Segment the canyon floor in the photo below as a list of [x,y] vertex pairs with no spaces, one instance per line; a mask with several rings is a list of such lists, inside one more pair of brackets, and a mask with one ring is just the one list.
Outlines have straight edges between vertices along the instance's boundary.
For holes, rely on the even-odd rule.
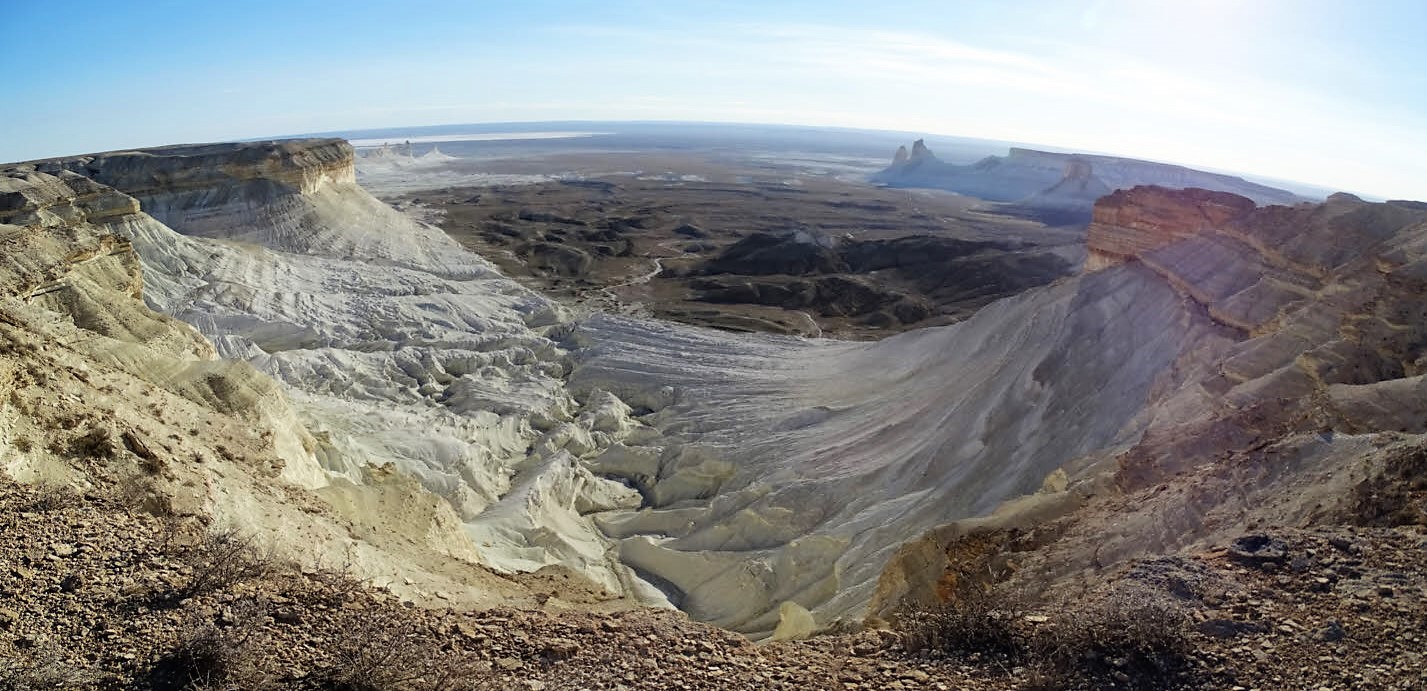
[[1083,255],[1083,226],[1048,226],[1013,209],[950,193],[882,188],[833,176],[802,175],[794,165],[759,165],[690,154],[565,154],[484,164],[491,175],[560,177],[549,181],[431,189],[382,195],[396,206],[425,216],[468,248],[492,260],[507,274],[549,295],[597,310],[665,319],[728,330],[864,339],[962,320],[985,304],[1069,274]]

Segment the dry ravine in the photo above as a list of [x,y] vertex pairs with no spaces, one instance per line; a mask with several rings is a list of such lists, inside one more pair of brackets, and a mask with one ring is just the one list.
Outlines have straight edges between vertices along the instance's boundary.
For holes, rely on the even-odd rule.
[[437,229],[380,202],[356,184],[354,151],[342,140],[294,140],[116,152],[0,166],[0,678],[0,688],[1168,688],[1413,688],[1423,677],[1427,392],[1427,205],[1334,196],[1324,203],[1266,207],[1229,193],[1145,187],[1116,191],[1095,201],[1083,272],[988,303],[959,323],[863,342],[738,333],[571,308],[520,285]]

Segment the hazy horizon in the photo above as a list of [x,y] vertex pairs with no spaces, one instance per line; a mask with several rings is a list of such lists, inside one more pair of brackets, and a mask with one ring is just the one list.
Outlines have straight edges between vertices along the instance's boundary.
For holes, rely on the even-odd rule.
[[[892,0],[878,4],[798,1],[783,3],[538,2],[473,6],[452,0],[409,3],[252,0],[239,7],[174,2],[108,3],[89,0],[61,5],[28,3],[7,8],[0,60],[11,69],[0,107],[8,136],[0,138],[0,160],[18,160],[174,143],[455,123],[579,121],[668,121],[837,127],[983,139],[1146,159],[1391,198],[1427,198],[1427,83],[1420,70],[1427,48],[1415,35],[1427,22],[1427,5],[1410,1],[1269,0],[1253,3],[1212,0],[1168,6],[1124,0],[1038,0],[1013,6]],[[115,36],[99,50],[54,50],[85,37]]]
[[[358,148],[380,146],[377,142],[425,144],[463,141],[467,137],[485,138],[487,133],[406,135],[429,130],[485,129],[494,132],[509,128],[509,135],[536,133],[543,135],[558,134],[563,136],[510,136],[501,140],[555,140],[606,135],[611,132],[541,132],[546,128],[574,127],[616,129],[625,126],[679,126],[692,127],[806,130],[833,133],[840,132],[888,139],[890,146],[876,150],[876,157],[889,164],[897,145],[910,145],[914,139],[926,139],[929,147],[940,157],[946,158],[948,143],[953,147],[949,163],[968,164],[989,155],[1005,155],[1009,147],[1029,148],[1044,151],[1127,158],[1188,167],[1207,172],[1239,176],[1248,180],[1288,190],[1297,194],[1322,197],[1335,192],[1358,194],[1368,199],[1387,200],[1383,196],[1350,189],[1327,187],[1299,180],[1277,178],[1245,171],[1190,165],[1182,162],[1138,157],[1121,152],[1074,149],[1043,142],[1021,142],[970,137],[953,133],[917,132],[831,126],[822,127],[781,123],[756,123],[689,121],[609,121],[552,120],[529,122],[456,123],[297,133],[253,138],[251,140],[315,137],[346,137]],[[967,141],[996,146],[995,150],[984,150],[973,156],[960,156]],[[372,136],[382,132],[394,133],[383,137]]]

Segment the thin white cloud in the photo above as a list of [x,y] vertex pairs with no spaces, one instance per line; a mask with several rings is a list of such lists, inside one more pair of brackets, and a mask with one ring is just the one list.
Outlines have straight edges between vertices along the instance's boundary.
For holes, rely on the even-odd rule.
[[[644,34],[613,29],[585,29],[587,35],[640,43],[670,52],[667,70],[703,66],[706,79],[746,77],[796,86],[798,103],[769,99],[757,112],[790,114],[804,123],[835,115],[845,118],[843,124],[929,131],[1078,147],[1355,188],[1384,194],[1424,196],[1427,168],[1401,155],[1401,149],[1423,150],[1427,139],[1405,123],[1278,81],[1253,77],[1250,69],[1236,75],[1197,69],[1192,55],[1174,64],[1095,46],[1043,43],[1020,50],[981,47],[920,33],[808,25],[707,27],[696,40],[669,34]],[[750,116],[750,109],[701,100],[706,118]],[[869,94],[889,94],[889,100],[869,99]]]

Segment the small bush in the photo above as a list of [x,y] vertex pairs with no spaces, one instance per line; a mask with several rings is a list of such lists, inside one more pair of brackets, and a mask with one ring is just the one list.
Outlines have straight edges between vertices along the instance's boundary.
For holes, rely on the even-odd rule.
[[177,601],[192,597],[224,590],[242,582],[260,579],[273,573],[277,566],[273,555],[269,552],[259,549],[252,539],[235,531],[227,530],[208,533],[198,545],[183,550],[181,557],[193,569],[188,583],[176,592],[173,599]]
[[66,450],[70,456],[88,459],[111,459],[117,454],[117,445],[110,430],[102,426],[96,426],[90,428],[82,434],[72,439]]
[[27,658],[0,656],[0,689],[19,691],[63,691],[90,686],[97,682],[97,676],[90,671],[68,663],[53,649],[43,649]]
[[1034,655],[1045,678],[1053,680],[1058,688],[1083,688],[1170,689],[1188,685],[1193,669],[1187,617],[1181,609],[1159,597],[1146,592],[1127,591],[1119,593],[1097,604],[1060,615],[1044,634],[1036,637]]
[[477,667],[477,658],[464,652],[450,649],[446,637],[437,635],[402,610],[384,610],[365,616],[338,641],[333,652],[334,663],[314,679],[316,688],[326,691],[474,691],[484,688],[483,671]]
[[40,513],[48,513],[76,507],[81,504],[81,497],[66,485],[55,483],[41,483],[34,486],[29,500],[26,506],[26,510]]
[[1008,658],[1017,657],[1021,652],[1022,642],[1014,627],[1021,614],[1021,607],[1010,601],[997,602],[989,595],[976,594],[953,602],[927,608],[913,609],[900,615],[903,647],[911,653],[936,653],[959,657],[977,654]]
[[255,603],[249,602],[235,606],[233,616],[226,618],[227,626],[219,626],[210,621],[192,621],[183,629],[174,648],[157,661],[151,673],[148,684],[153,689],[179,691],[233,691],[260,690],[274,687],[272,676],[263,669],[258,638],[266,612]]
[[312,596],[313,601],[329,606],[339,606],[343,603],[351,600],[360,592],[367,588],[367,583],[355,575],[350,560],[336,566],[319,566],[306,573],[307,580],[318,590]]

